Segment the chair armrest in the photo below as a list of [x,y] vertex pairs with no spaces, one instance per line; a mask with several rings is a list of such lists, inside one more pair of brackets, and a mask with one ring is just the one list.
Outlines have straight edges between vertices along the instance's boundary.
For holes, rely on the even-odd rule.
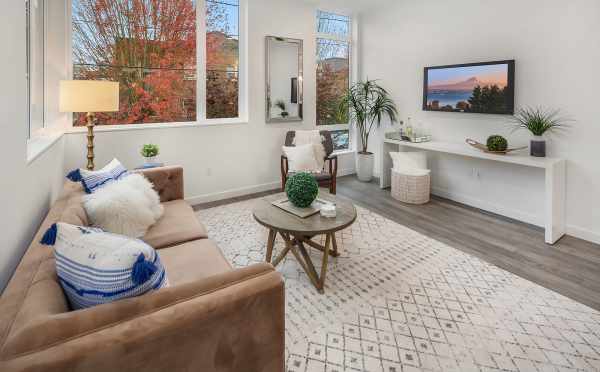
[[250,371],[279,372],[283,370],[285,353],[284,286],[281,276],[268,264],[260,264],[221,274],[199,281],[162,289],[152,294],[87,309],[49,317],[18,337],[34,348],[15,354],[13,347],[4,348],[0,367],[2,371],[26,370],[31,371],[156,371],[179,370],[212,371]]
[[184,199],[184,190],[183,167],[179,166],[169,166],[167,167],[161,167],[137,170],[135,171],[142,174],[153,184],[155,189],[158,193],[162,202],[166,202],[174,200]]

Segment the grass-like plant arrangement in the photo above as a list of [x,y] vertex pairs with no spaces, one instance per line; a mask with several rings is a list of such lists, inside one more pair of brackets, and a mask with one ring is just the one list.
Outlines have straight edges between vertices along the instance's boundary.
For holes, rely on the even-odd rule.
[[525,129],[535,136],[541,136],[548,132],[552,132],[563,129],[568,127],[568,120],[560,116],[560,109],[552,110],[539,107],[526,107],[520,109],[514,114],[512,122],[515,126],[515,130],[521,129]]

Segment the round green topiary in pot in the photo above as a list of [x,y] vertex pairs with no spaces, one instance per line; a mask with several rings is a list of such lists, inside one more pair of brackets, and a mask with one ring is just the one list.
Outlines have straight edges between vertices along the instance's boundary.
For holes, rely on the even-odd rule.
[[508,147],[508,141],[503,137],[499,135],[493,135],[487,138],[487,147],[489,151],[493,151],[498,152],[506,151]]
[[286,181],[285,191],[291,203],[300,208],[304,208],[309,207],[316,198],[318,194],[318,184],[313,176],[308,173],[301,172],[293,175]]

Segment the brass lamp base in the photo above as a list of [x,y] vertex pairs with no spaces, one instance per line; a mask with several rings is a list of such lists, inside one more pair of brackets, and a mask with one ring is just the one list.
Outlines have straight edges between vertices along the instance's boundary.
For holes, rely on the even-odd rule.
[[86,116],[87,118],[87,124],[86,126],[88,130],[87,137],[87,169],[91,171],[95,169],[94,160],[94,132],[93,132],[95,124],[95,113],[88,112]]

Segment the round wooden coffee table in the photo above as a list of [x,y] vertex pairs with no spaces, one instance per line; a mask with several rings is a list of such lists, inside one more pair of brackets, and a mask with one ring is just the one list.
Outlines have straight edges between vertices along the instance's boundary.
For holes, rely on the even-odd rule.
[[[284,193],[275,194],[258,201],[253,211],[253,215],[257,222],[269,229],[266,254],[266,261],[277,266],[289,252],[293,254],[313,284],[320,293],[324,293],[324,286],[326,275],[329,255],[336,257],[339,256],[335,233],[348,227],[356,220],[357,214],[354,205],[346,199],[332,195],[321,188],[317,198],[335,203],[338,216],[334,218],[324,218],[319,213],[306,218],[302,218],[273,205],[272,202],[286,198]],[[320,276],[317,272],[305,246],[311,247],[323,252],[321,271]],[[274,244],[278,233],[285,242],[285,247],[276,258],[272,259]],[[313,238],[320,235],[325,235],[325,246],[315,242]]]

